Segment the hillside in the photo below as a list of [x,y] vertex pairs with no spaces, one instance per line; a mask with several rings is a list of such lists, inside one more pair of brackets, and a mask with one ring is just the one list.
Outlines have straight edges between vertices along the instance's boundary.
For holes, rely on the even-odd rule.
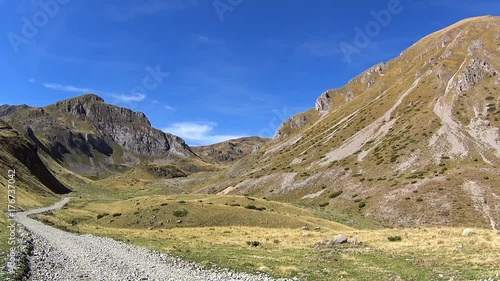
[[500,78],[499,39],[500,17],[485,16],[465,20],[430,35],[417,42],[391,61],[378,64],[357,76],[343,87],[326,91],[319,97],[313,109],[295,116],[283,123],[272,141],[263,146],[258,152],[248,155],[230,167],[225,175],[201,187],[199,191],[210,193],[247,194],[311,206],[320,206],[326,211],[339,211],[350,216],[371,219],[388,226],[453,225],[475,225],[496,228],[500,220]]
[[41,108],[25,106],[9,106],[5,105],[0,107],[0,116],[34,142],[46,154],[73,172],[95,179],[103,178],[126,170],[142,161],[163,162],[171,162],[177,159],[197,158],[184,141],[178,137],[153,128],[145,115],[125,108],[107,104],[98,96],[91,94],[81,96],[66,100]]
[[193,152],[194,152],[203,159],[208,162],[216,164],[223,164],[227,165],[232,164],[247,155],[256,151],[266,143],[270,140],[269,139],[257,137],[247,137],[243,138],[230,140],[215,144],[211,145],[204,146],[192,147]]

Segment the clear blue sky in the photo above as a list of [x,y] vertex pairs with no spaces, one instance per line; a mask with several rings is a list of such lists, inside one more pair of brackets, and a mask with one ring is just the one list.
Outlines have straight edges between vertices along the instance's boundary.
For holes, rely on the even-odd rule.
[[[379,62],[390,60],[423,36],[468,17],[490,14],[500,15],[500,1],[496,0],[388,0],[337,1],[327,0],[300,1],[296,0],[145,0],[141,1],[123,0],[0,0],[0,59],[2,63],[0,70],[0,104],[25,104],[42,106],[89,91],[102,96],[107,102],[144,112],[155,127],[180,135],[191,145],[207,144],[234,137],[253,135],[271,137],[283,119],[313,107],[317,97],[326,89],[340,87],[363,70]],[[355,43],[356,27],[363,29],[374,19],[373,13],[388,9],[393,4],[390,22],[372,26],[368,44]],[[360,49],[347,58],[340,47],[342,41]]]

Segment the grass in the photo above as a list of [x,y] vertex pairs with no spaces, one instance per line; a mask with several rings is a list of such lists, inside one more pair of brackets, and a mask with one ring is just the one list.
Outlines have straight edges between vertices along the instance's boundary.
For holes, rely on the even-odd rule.
[[[98,224],[84,211],[70,209],[39,217],[56,225],[76,231],[111,237],[141,246],[176,255],[202,264],[209,268],[214,265],[239,271],[252,272],[263,272],[276,277],[299,277],[303,280],[334,280],[342,276],[346,280],[368,280],[394,278],[417,280],[434,280],[440,274],[456,280],[468,280],[488,277],[498,273],[497,262],[500,258],[500,236],[490,230],[482,229],[475,229],[476,235],[469,237],[461,236],[462,228],[381,229],[357,230],[328,223],[322,224],[320,231],[308,231],[295,227],[289,228],[284,224],[278,227],[242,226],[217,226],[160,228],[148,230],[141,228],[124,228]],[[350,238],[354,237],[363,242],[360,246],[347,246],[328,248],[316,248],[315,243],[333,238],[339,232]],[[80,215],[83,221],[77,225],[72,225],[66,221]],[[397,243],[390,242],[387,237],[400,237],[401,241]],[[256,246],[246,244],[254,241],[260,242]],[[83,209],[93,208],[90,204]],[[298,214],[289,214],[292,218]],[[208,198],[213,201],[219,198]]]

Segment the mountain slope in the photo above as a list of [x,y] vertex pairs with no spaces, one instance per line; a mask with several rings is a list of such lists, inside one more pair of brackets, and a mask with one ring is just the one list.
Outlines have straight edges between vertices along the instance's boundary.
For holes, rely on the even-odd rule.
[[153,128],[144,114],[120,107],[104,103],[104,99],[92,94],[88,94],[66,100],[41,108],[22,106],[1,106],[0,115],[37,144],[45,153],[72,171],[94,178],[100,178],[123,171],[144,160],[153,161],[168,162],[179,159],[196,157],[182,139],[178,137]]
[[353,79],[344,87],[327,91],[318,98],[315,108],[295,116],[283,123],[273,140],[255,154],[249,155],[230,167],[223,183],[214,182],[200,190],[205,192],[218,193],[251,194],[281,200],[292,200],[302,204],[315,205],[360,217],[367,217],[386,225],[451,225],[464,224],[496,227],[500,220],[500,89],[500,60],[498,56],[500,49],[500,17],[487,16],[465,20],[428,36],[413,45],[392,61],[378,64]]
[[[21,207],[36,206],[51,200],[56,200],[56,194],[64,194],[71,191],[53,175],[47,168],[38,154],[36,145],[23,137],[7,123],[0,119],[0,166],[4,172],[0,175],[2,190],[2,197],[7,198],[7,190],[11,190],[8,194],[14,196],[11,205],[17,208]],[[5,203],[7,203],[7,199],[0,203],[3,207],[2,210],[7,210]]]
[[227,141],[211,145],[204,146],[192,147],[193,152],[194,152],[203,159],[211,163],[218,164],[231,164],[242,158],[247,155],[257,150],[262,146],[270,140],[268,139],[257,137],[244,137],[246,138],[241,138]]

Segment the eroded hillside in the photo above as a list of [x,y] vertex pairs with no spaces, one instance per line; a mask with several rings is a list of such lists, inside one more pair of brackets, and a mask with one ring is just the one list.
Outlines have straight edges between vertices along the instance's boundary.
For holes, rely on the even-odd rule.
[[222,181],[205,184],[201,191],[212,193],[248,194],[281,200],[290,200],[307,205],[320,206],[374,219],[383,224],[392,226],[445,225],[481,225],[496,228],[500,220],[500,86],[500,57],[500,17],[488,16],[468,19],[423,38],[390,62],[378,64],[353,79],[344,87],[327,91],[320,96],[314,108],[284,122],[271,142],[254,154],[249,155],[230,167]]

